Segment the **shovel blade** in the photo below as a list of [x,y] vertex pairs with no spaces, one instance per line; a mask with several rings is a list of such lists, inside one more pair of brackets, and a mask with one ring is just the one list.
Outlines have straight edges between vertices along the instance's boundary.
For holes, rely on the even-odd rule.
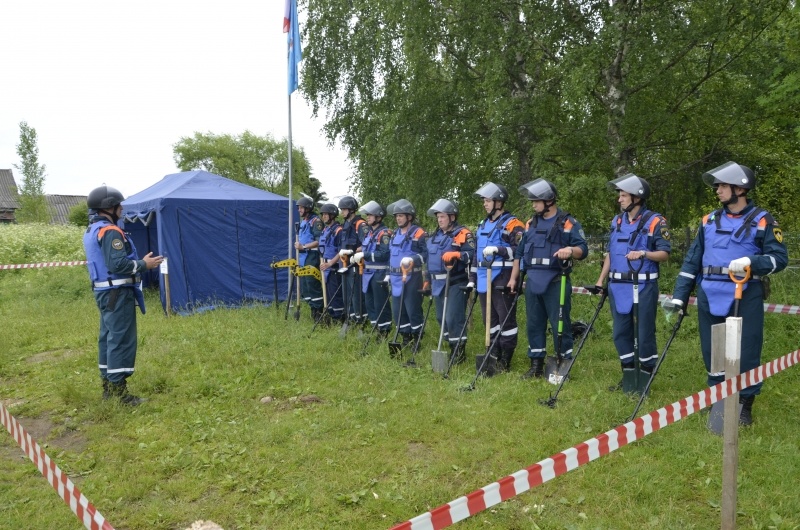
[[346,335],[348,330],[349,325],[349,322],[345,321],[345,322],[342,326],[339,331],[339,337],[343,339]]
[[639,393],[639,386],[637,382],[637,373],[638,371],[634,368],[623,369],[622,387],[623,393],[629,395],[633,395]]
[[573,359],[561,358],[554,356],[548,356],[545,361],[545,376],[548,382],[555,385],[559,385],[567,375],[570,369]]
[[[652,375],[652,374],[643,370],[639,370],[637,386],[636,392],[640,395],[643,395]],[[649,388],[648,391],[649,394]]]
[[[707,426],[710,431],[719,436],[723,435],[724,415],[724,399],[713,404],[708,417]],[[742,408],[742,404],[740,402],[737,407],[736,414],[737,421],[740,416]]]
[[447,352],[439,350],[432,350],[431,355],[431,360],[432,368],[433,372],[438,373],[445,373],[448,367],[449,363],[449,355]]

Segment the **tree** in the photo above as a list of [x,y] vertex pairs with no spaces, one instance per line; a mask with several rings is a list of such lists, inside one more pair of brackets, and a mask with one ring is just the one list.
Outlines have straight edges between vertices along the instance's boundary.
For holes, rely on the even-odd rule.
[[68,219],[70,224],[84,228],[89,225],[88,207],[85,202],[80,204],[77,204],[70,208],[68,215]]
[[[193,137],[183,137],[173,146],[174,160],[181,171],[204,170],[265,190],[282,195],[288,195],[288,144],[286,140],[277,141],[269,134],[262,137],[247,131],[240,135],[216,135],[210,132],[205,134],[196,132]],[[316,185],[310,182],[311,167],[302,149],[293,148],[292,161],[293,185],[293,194],[299,195],[299,191],[309,192]],[[315,188],[318,193],[319,187],[318,180]]]
[[327,194],[320,189],[322,185],[320,181],[314,177],[309,177],[306,189],[304,191],[307,195],[313,199],[315,204],[325,203],[328,199]]
[[[538,176],[556,181],[562,206],[575,212],[589,230],[603,230],[616,206],[604,183],[629,171],[653,182],[653,206],[666,213],[674,224],[682,225],[697,217],[710,196],[699,178],[700,171],[731,159],[754,165],[746,146],[765,145],[758,139],[774,125],[775,117],[764,113],[755,100],[797,70],[775,68],[774,61],[787,56],[773,53],[797,30],[798,13],[791,0],[698,0],[690,2],[594,1],[430,0],[409,5],[388,0],[307,0],[305,64],[300,88],[316,112],[325,107],[329,117],[324,129],[331,141],[341,141],[355,165],[354,183],[363,197],[389,201],[403,195],[423,207],[442,195],[461,200],[466,216],[481,215],[480,205],[469,197],[485,180],[499,181],[512,189]],[[782,172],[800,142],[794,138],[773,146],[788,156],[775,156]]]
[[23,121],[19,123],[20,129],[20,141],[16,148],[22,164],[13,166],[22,173],[22,184],[20,188],[20,208],[16,213],[16,219],[20,222],[37,222],[46,223],[50,221],[51,217],[46,199],[44,195],[45,166],[39,164],[38,155],[37,135],[36,130]]

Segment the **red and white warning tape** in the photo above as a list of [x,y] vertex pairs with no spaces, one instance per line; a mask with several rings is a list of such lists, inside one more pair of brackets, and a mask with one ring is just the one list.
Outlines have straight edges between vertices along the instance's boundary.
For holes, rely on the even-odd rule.
[[395,526],[390,530],[440,530],[520,494],[601,457],[678,421],[742,389],[758,383],[769,377],[800,362],[800,349],[728,380],[619,426],[600,435],[550,457],[469,494]]
[[113,530],[113,526],[104,518],[72,482],[48,456],[38,444],[25,430],[9,412],[1,402],[0,405],[0,420],[28,457],[37,467],[40,472],[88,530]]
[[[764,311],[767,313],[774,313],[795,315],[800,314],[800,306],[796,305],[772,304],[768,304],[764,303]],[[572,287],[572,292],[579,294],[593,294],[583,287]],[[659,301],[672,298],[671,295],[661,294],[659,296]],[[697,305],[696,297],[690,297],[689,301],[689,305]]]
[[17,269],[45,268],[52,267],[87,265],[87,261],[65,261],[60,262],[48,262],[44,263],[22,264],[14,264],[0,265],[0,270]]

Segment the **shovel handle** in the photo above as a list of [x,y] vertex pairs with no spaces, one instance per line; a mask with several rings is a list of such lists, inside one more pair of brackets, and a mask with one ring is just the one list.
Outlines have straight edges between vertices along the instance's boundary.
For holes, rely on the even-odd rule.
[[[627,261],[630,272],[638,274],[642,269],[645,261],[642,257],[637,259],[633,259],[633,260],[628,259]],[[638,267],[633,267],[631,263],[635,261],[639,263]]]
[[402,282],[405,283],[407,279],[409,273],[413,267],[413,264],[408,266],[404,266],[401,262],[400,268],[402,273]]
[[736,284],[735,293],[735,300],[741,300],[743,293],[743,285],[750,279],[751,275],[751,270],[749,266],[744,267],[745,273],[744,277],[740,279],[736,276],[735,276],[734,272],[729,270],[729,276],[732,281]]

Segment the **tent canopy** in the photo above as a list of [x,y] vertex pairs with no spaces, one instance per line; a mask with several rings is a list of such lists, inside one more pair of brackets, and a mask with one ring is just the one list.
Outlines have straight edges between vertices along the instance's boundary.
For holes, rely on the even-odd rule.
[[[276,280],[269,263],[287,256],[289,199],[204,171],[193,171],[168,175],[152,186],[128,198],[123,202],[125,227],[130,233],[140,255],[152,252],[167,258],[170,305],[177,312],[191,312],[220,305],[234,306],[252,302],[269,302],[286,298],[287,284],[287,270],[281,270]],[[165,278],[157,269],[149,273],[150,282],[160,282],[162,305],[167,306]]]

